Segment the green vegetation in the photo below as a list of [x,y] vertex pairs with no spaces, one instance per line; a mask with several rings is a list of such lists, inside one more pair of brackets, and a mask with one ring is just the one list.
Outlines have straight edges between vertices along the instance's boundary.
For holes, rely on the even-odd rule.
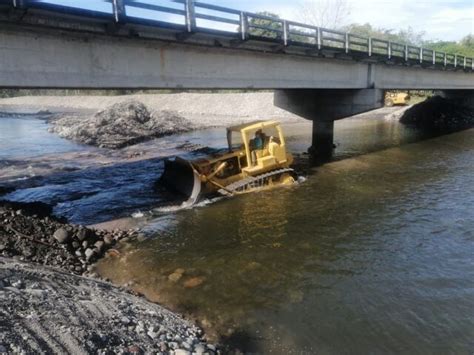
[[406,43],[431,49],[441,52],[445,52],[453,54],[458,54],[469,57],[474,57],[474,36],[470,34],[466,36],[458,42],[452,41],[429,41],[424,39],[425,35],[425,32],[416,32],[411,28],[397,32],[389,29],[375,28],[368,24],[361,25],[357,24],[353,24],[343,29],[343,30],[366,37],[371,37],[396,42],[402,44]]
[[[280,32],[284,30],[280,22],[263,19],[257,18],[251,18],[249,22],[249,31],[250,35],[255,36],[270,38],[278,38],[282,37]],[[279,19],[278,15],[268,12],[259,12],[258,15],[275,18],[275,19]]]

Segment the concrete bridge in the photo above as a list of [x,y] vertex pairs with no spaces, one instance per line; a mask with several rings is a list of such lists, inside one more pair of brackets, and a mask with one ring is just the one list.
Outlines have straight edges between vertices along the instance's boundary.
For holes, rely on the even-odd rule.
[[383,106],[384,91],[391,89],[430,89],[439,90],[450,96],[473,102],[474,76],[474,60],[454,53],[442,53],[427,49],[325,29],[285,20],[235,10],[191,0],[157,0],[155,5],[141,0],[95,0],[89,8],[66,5],[71,3],[58,0],[0,0],[0,87],[7,88],[187,89],[275,89],[275,105],[313,121],[313,147],[322,153],[332,148],[333,121]]

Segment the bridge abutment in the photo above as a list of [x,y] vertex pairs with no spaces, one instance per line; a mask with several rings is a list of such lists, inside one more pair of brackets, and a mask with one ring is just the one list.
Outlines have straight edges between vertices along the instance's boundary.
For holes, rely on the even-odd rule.
[[327,157],[331,155],[333,151],[334,141],[334,121],[382,107],[383,105],[384,91],[377,89],[289,89],[285,90],[276,90],[274,100],[276,106],[309,120],[313,121],[312,140],[312,145],[309,150],[310,153],[318,157]]

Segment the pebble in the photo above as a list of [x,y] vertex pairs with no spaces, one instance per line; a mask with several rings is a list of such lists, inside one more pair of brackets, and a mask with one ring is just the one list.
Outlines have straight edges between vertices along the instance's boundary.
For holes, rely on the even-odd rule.
[[88,233],[86,229],[80,229],[77,233],[76,235],[78,240],[80,241],[84,241],[87,237]]
[[173,273],[168,276],[168,280],[172,282],[177,282],[181,279],[183,275],[181,273],[177,273],[175,272]]
[[194,351],[192,351],[198,355],[201,355],[205,353],[206,351],[206,347],[202,344],[198,344],[194,347]]
[[89,260],[95,253],[93,249],[88,248],[88,249],[85,250],[85,255],[87,260]]
[[183,349],[176,349],[174,353],[176,355],[190,355],[192,354],[188,351]]
[[68,242],[70,238],[70,233],[64,228],[60,228],[54,233],[53,237],[61,244],[64,244]]
[[196,287],[200,285],[204,282],[206,278],[204,277],[195,277],[190,279],[189,279],[184,282],[184,287],[187,288],[192,288]]

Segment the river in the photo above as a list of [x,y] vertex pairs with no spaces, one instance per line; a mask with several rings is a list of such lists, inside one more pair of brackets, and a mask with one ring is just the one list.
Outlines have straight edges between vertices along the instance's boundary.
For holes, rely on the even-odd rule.
[[[304,182],[294,186],[223,200],[196,208],[170,213],[154,213],[141,220],[148,238],[123,250],[120,257],[105,259],[99,266],[100,273],[119,284],[127,283],[150,298],[195,318],[212,333],[219,334],[224,343],[248,352],[275,353],[473,353],[474,343],[474,129],[435,138],[430,138],[395,121],[367,117],[340,121],[336,125],[337,152],[334,161],[310,169]],[[162,170],[162,157],[181,151],[177,148],[184,143],[224,146],[225,138],[222,129],[211,129],[168,138],[175,148],[152,142],[139,148],[156,150],[156,158],[91,168],[66,170],[34,180],[35,186],[26,186],[6,197],[23,201],[37,199],[54,204],[56,213],[63,214],[73,222],[90,224],[151,209],[167,202],[166,198],[149,192],[154,179]],[[291,151],[302,153],[310,143],[310,125],[293,124],[285,127]],[[34,155],[31,151],[20,149],[2,139],[10,135],[5,120],[0,118],[2,157],[13,165],[17,156]],[[77,150],[98,156],[113,154],[102,150],[77,146]],[[58,152],[70,152],[71,143],[55,138]],[[36,128],[47,137],[45,126]],[[40,132],[34,139],[43,139]]]

